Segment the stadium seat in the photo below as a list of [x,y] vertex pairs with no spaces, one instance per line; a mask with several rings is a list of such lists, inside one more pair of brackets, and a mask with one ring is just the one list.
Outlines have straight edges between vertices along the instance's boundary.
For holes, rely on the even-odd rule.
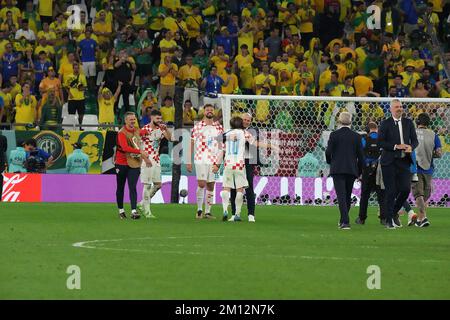
[[161,170],[162,174],[165,174],[170,175],[172,171],[172,160],[169,154],[161,154],[160,156]]
[[63,104],[62,109],[62,116],[64,119],[64,117],[69,115],[68,112],[68,104],[67,102]]
[[63,116],[63,120],[62,122],[63,126],[63,130],[72,131],[77,130],[79,129],[78,124],[78,117],[75,115],[70,115],[68,114]]
[[97,115],[85,114],[83,120],[82,124],[82,128],[83,130],[94,131],[98,130],[98,127],[94,127],[88,126],[90,127],[83,127],[86,125],[98,125],[98,119]]

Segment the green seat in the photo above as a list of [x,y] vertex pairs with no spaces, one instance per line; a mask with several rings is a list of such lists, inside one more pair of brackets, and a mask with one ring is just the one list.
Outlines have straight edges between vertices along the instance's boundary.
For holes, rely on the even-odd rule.
[[160,157],[161,169],[161,173],[164,174],[171,174],[172,172],[172,161],[171,157],[167,154],[161,154]]

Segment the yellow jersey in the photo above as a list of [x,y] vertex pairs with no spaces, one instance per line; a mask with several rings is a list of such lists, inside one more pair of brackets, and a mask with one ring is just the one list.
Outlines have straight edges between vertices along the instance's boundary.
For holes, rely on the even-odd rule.
[[[17,94],[15,101],[16,110],[15,121],[17,123],[34,123],[36,114],[37,101],[34,95],[30,95],[26,100],[22,94]],[[26,129],[22,126],[16,128],[16,130],[22,130]]]
[[101,95],[98,100],[99,112],[99,119],[98,117],[99,124],[113,124],[115,120],[114,113],[114,109],[115,99],[113,96],[109,99],[104,99]]

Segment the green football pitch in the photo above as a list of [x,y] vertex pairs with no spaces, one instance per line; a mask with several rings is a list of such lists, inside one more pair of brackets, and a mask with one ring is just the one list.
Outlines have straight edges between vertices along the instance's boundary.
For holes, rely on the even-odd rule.
[[[152,210],[159,218],[155,220],[119,220],[112,204],[25,204],[1,203],[0,208],[0,251],[2,255],[0,266],[0,299],[433,299],[450,299],[450,209],[430,209],[429,215],[432,225],[428,228],[406,227],[396,230],[386,230],[376,220],[376,208],[370,208],[369,218],[364,226],[352,225],[352,231],[337,230],[338,211],[337,207],[266,206],[257,208],[257,221],[254,225],[246,221],[236,223],[220,221],[220,206],[213,207],[218,220],[195,220],[195,207],[187,205],[153,205]],[[68,290],[66,281],[75,274],[67,273],[69,266],[79,266],[80,289]],[[381,289],[369,289],[367,283],[373,283],[374,274],[369,266],[378,266]],[[354,221],[356,209],[352,209],[351,216]]]

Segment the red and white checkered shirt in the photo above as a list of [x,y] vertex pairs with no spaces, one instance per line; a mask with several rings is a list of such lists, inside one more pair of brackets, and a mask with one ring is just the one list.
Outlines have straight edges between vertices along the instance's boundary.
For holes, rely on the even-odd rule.
[[163,137],[163,131],[159,128],[156,129],[152,128],[150,124],[146,124],[140,131],[142,143],[143,150],[149,155],[149,159],[151,160],[153,164],[160,164],[160,160],[159,153],[160,142]]
[[196,124],[192,130],[191,139],[195,141],[194,148],[195,146],[194,162],[198,164],[212,164],[217,163],[217,158],[219,151],[219,147],[221,147],[218,140],[221,141],[220,137],[224,131],[222,126],[219,122],[215,122],[211,125],[207,125],[203,120]]
[[247,142],[253,145],[255,138],[248,132],[243,130],[237,129],[232,130],[224,134],[225,136],[225,144],[226,146],[225,151],[225,155],[224,168],[230,168],[233,170],[243,170],[245,167],[245,160],[244,156],[245,152],[245,143]]

